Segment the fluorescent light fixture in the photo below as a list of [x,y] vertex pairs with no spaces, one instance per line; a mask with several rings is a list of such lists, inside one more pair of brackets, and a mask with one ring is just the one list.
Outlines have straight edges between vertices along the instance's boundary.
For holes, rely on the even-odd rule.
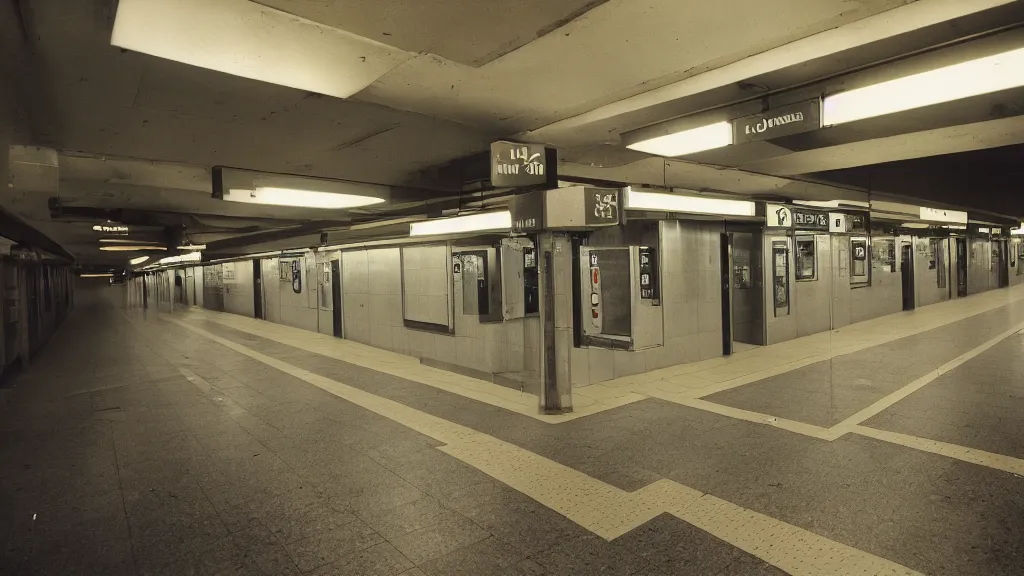
[[134,266],[145,262],[151,258],[148,256],[139,256],[141,257],[137,257],[130,260],[130,264]]
[[80,274],[80,278],[109,278],[113,277],[113,273],[88,273],[84,274]]
[[1024,48],[1010,51],[932,70],[828,96],[823,101],[823,125],[829,126],[903,111],[1017,87],[1024,86]]
[[925,229],[930,228],[930,224],[922,222],[907,222],[902,224],[902,227],[906,228],[917,229]]
[[666,193],[644,192],[626,188],[624,209],[633,210],[641,210],[738,216],[746,216],[753,217],[756,213],[756,206],[754,202],[742,200],[735,200],[671,194]]
[[733,130],[730,122],[719,122],[641,141],[626,145],[631,149],[652,154],[671,157],[684,155],[727,146],[733,144]]
[[163,265],[164,264],[172,264],[192,262],[201,262],[202,258],[201,252],[190,252],[190,253],[162,258],[157,264]]
[[843,208],[851,208],[853,207],[866,209],[870,208],[870,203],[865,201],[847,200],[813,201],[811,200],[793,200],[793,204],[802,205],[811,207],[836,209]]
[[133,239],[121,238],[103,238],[98,241],[101,243],[128,244],[133,244],[140,245],[146,243],[143,241]]
[[935,222],[958,224],[966,225],[968,222],[968,215],[966,212],[951,210],[920,207],[920,219]]
[[115,244],[117,245],[103,246],[99,248],[102,251],[110,251],[114,252],[119,251],[166,251],[166,247],[157,245],[129,245]]
[[204,250],[208,247],[204,244],[191,244],[187,245],[178,246],[178,250]]
[[966,230],[968,226],[964,225],[946,225],[944,226],[946,229],[953,230]]
[[258,187],[253,190],[243,189],[230,189],[224,192],[223,199],[227,201],[256,204],[335,209],[353,208],[383,203],[384,199],[368,196],[329,192],[273,187]]
[[411,58],[414,54],[347,32],[246,0],[120,0],[110,41],[114,46],[216,71],[339,98],[346,98],[362,90],[393,69]]
[[511,229],[512,220],[510,211],[482,213],[441,219],[430,220],[419,222],[410,223],[410,236],[422,236],[446,234],[453,234],[484,231],[503,231]]

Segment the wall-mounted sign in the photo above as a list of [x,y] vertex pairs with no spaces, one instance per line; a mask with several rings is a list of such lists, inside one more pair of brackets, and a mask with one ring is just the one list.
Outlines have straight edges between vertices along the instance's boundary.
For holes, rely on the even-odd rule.
[[537,232],[543,230],[545,226],[544,212],[545,204],[545,191],[541,190],[512,196],[509,207],[512,218],[512,232],[521,233]]
[[792,212],[790,207],[781,205],[766,204],[766,226],[776,228],[788,228],[792,226]]
[[548,152],[545,146],[537,144],[526,144],[503,141],[498,141],[491,144],[490,158],[491,176],[491,182],[494,187],[516,187],[542,185],[554,181],[554,166],[549,163]]
[[617,225],[619,221],[621,198],[621,190],[617,189],[593,188],[585,188],[584,197],[585,223],[589,226],[596,226]]
[[129,231],[128,226],[111,224],[104,224],[102,225],[97,225],[93,226],[93,230],[112,235],[127,235]]
[[642,300],[652,300],[654,305],[659,305],[658,272],[656,249],[649,247],[639,247],[639,256],[640,294]]
[[738,144],[775,138],[815,130],[821,128],[821,114],[820,99],[809,101],[782,107],[763,113],[733,120],[734,143]]
[[785,205],[767,204],[766,209],[766,226],[776,228],[792,228],[804,230],[820,230],[825,231],[829,230],[831,225],[828,213]]
[[299,260],[293,260],[291,263],[291,277],[292,289],[294,293],[302,293],[302,286],[301,265]]
[[844,233],[848,231],[848,219],[846,214],[835,213],[831,213],[828,215],[829,221],[829,231],[833,233]]
[[793,223],[793,227],[798,229],[813,230],[829,230],[829,221],[827,213],[797,209],[792,209]]

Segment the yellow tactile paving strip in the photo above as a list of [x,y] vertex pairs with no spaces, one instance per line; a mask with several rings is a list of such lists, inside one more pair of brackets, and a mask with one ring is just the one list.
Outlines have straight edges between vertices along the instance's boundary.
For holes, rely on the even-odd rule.
[[611,540],[635,528],[662,513],[669,513],[795,576],[817,576],[832,574],[876,576],[885,575],[914,575],[918,573],[893,562],[668,480],[661,480],[635,492],[627,492],[507,442],[294,366],[179,320],[170,320],[206,338],[323,389],[337,396],[444,443],[439,449],[523,493],[605,539]]
[[537,397],[477,379],[423,365],[415,358],[341,339],[296,328],[231,314],[213,312],[194,308],[180,316],[187,320],[198,319],[209,320],[228,327],[277,342],[440,389],[549,423],[565,422],[642,400],[646,397],[629,391],[600,391],[594,395],[574,390],[573,395],[574,412],[563,415],[540,415]]

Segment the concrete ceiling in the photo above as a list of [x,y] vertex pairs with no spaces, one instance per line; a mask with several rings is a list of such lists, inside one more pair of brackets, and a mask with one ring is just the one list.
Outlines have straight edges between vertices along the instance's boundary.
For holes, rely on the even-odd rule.
[[[263,0],[259,3],[415,54],[352,98],[342,100],[181,64],[111,47],[110,38],[116,7],[115,0],[17,0],[19,26],[0,29],[15,65],[3,69],[19,81],[10,85],[24,129],[4,135],[13,143],[31,143],[60,150],[59,190],[7,190],[1,202],[83,256],[96,258],[91,235],[74,233],[51,221],[47,200],[59,196],[64,206],[161,212],[211,239],[230,237],[222,221],[201,223],[194,218],[276,219],[283,228],[322,220],[322,213],[222,205],[209,197],[209,168],[216,165],[433,189],[438,196],[453,193],[433,178],[435,166],[485,150],[491,140],[520,133],[569,146],[563,151],[564,173],[582,178],[612,179],[733,192],[821,197],[863,193],[854,184],[829,185],[684,162],[666,162],[620,148],[617,133],[653,120],[650,114],[600,113],[598,122],[585,115],[646,94],[675,94],[681,85],[747,90],[728,73],[751,76],[808,62],[818,55],[855,47],[1006,3],[999,0],[778,0],[724,0],[714,3],[627,0],[546,2],[539,0],[455,0],[437,4],[405,0],[317,2],[302,0]],[[732,102],[734,96],[716,94],[717,105]],[[651,108],[627,105],[617,112]],[[707,75],[727,69],[716,81]]]

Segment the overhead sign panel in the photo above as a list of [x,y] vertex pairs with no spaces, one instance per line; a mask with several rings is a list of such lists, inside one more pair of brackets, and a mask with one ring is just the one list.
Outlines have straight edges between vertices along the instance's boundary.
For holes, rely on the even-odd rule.
[[557,185],[555,170],[556,159],[553,151],[540,144],[528,144],[503,141],[492,142],[490,154],[491,182],[495,188],[518,187],[525,187],[541,185]]
[[958,224],[968,224],[968,215],[966,212],[942,209],[936,209],[925,207],[920,207],[920,216],[921,220]]
[[733,140],[734,144],[765,140],[790,135],[821,129],[821,111],[820,100],[814,100],[777,108],[763,113],[737,119],[733,121]]

